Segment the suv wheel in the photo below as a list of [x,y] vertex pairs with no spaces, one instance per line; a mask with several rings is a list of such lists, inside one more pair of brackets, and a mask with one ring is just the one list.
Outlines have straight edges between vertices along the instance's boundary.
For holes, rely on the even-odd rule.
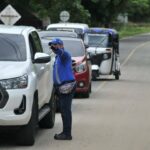
[[119,80],[119,73],[116,73],[115,75],[115,79],[118,80]]
[[92,80],[95,81],[96,81],[96,80],[99,75],[98,71],[96,70],[92,70]]
[[50,108],[50,112],[46,113],[48,114],[46,115],[45,116],[39,123],[39,127],[42,128],[47,128],[47,129],[55,127],[54,126],[55,120],[56,106],[56,101],[55,94],[54,90],[53,90],[51,98],[49,104]]
[[32,111],[31,119],[30,120],[28,124],[24,126],[21,127],[18,135],[17,143],[18,145],[31,146],[34,144],[35,140],[35,133],[38,119],[37,121],[37,115],[38,105],[36,100],[34,100]]

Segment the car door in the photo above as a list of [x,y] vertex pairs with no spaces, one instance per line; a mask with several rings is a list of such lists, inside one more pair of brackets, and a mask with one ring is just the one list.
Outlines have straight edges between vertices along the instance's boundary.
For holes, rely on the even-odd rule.
[[49,54],[51,59],[50,64],[50,86],[49,84],[50,88],[50,91],[54,90],[53,89],[53,67],[55,59],[55,55],[51,49],[49,48],[48,44],[49,40],[41,39],[41,41],[44,53],[48,54],[48,56]]
[[[50,62],[48,63],[36,64],[33,62],[34,69],[37,79],[38,99],[39,97],[39,107],[41,107],[45,102],[49,101],[51,95],[50,86]],[[34,56],[36,52],[41,52],[41,53],[43,52],[43,48],[42,48],[40,40],[38,35],[35,31],[33,32],[32,32],[29,36],[31,51],[32,60],[34,60]]]

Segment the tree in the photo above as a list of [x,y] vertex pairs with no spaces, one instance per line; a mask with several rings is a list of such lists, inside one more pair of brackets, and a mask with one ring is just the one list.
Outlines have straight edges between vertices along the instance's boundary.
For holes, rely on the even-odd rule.
[[137,22],[142,22],[150,20],[150,15],[149,17],[150,11],[150,0],[129,0],[128,7],[128,11],[130,20]]
[[[85,10],[83,6],[81,4],[81,0],[76,0],[72,1],[68,0],[46,0],[42,1],[38,0],[28,0],[28,2],[27,2],[29,7],[33,12],[37,12],[35,13],[41,18],[45,18],[43,17],[49,16],[52,23],[54,22],[58,22],[60,21],[59,16],[60,12],[64,10],[68,11],[70,14],[70,20],[68,21],[75,22],[84,22],[89,23],[90,14],[88,10]],[[13,0],[16,2],[17,2],[17,0]]]
[[3,3],[8,4],[20,6],[27,8],[29,5],[30,0],[18,0],[20,1],[16,0],[1,0],[1,5]]
[[51,2],[50,2],[48,10],[49,14],[50,17],[52,22],[58,22],[60,21],[59,16],[60,12],[64,10],[68,11],[70,14],[70,20],[68,21],[75,22],[84,22],[88,23],[89,21],[90,15],[89,11],[84,9],[84,8],[81,4],[81,0],[76,0],[72,1],[68,0],[51,0]]
[[127,4],[128,2],[128,0],[108,0],[104,1],[100,0],[92,0],[86,1],[88,0],[82,0],[82,4],[84,5],[86,9],[88,9],[91,14],[91,19],[92,25],[98,25],[98,26],[102,25],[106,26],[110,26],[113,21],[115,20],[119,13],[124,12]]
[[90,15],[89,11],[84,8],[81,4],[81,0],[76,0],[72,1],[68,0],[43,0],[45,1],[39,0],[5,0],[1,0],[1,5],[2,3],[9,4],[10,4],[14,6],[19,6],[20,8],[28,10],[28,11],[33,13],[34,15],[38,16],[41,20],[46,17],[50,17],[50,19],[52,23],[61,21],[60,20],[59,17],[60,12],[64,10],[68,11],[70,14],[70,20],[68,21],[74,22],[78,22],[89,23]]

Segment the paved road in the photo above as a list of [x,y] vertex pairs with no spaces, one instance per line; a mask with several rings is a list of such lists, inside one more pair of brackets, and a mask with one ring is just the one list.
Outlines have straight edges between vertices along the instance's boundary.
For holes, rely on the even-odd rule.
[[61,131],[61,123],[60,114],[57,114],[55,127],[51,130],[38,130],[36,137],[36,142],[34,146],[30,147],[22,147],[14,145],[10,139],[0,140],[0,150],[27,150],[25,149],[34,150],[78,150],[123,150],[150,150],[150,114],[150,47],[150,35],[143,35],[132,38],[121,40],[120,49],[120,53],[121,69],[122,73],[120,81],[115,81],[113,76],[109,76],[99,80],[92,83],[93,85],[92,93],[90,99],[82,99],[76,98],[73,102],[73,141],[56,141],[53,139],[53,135]]

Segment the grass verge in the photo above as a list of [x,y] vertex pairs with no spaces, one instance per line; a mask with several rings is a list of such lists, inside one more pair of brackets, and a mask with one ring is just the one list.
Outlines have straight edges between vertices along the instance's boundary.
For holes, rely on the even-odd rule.
[[126,24],[128,25],[124,25],[118,30],[120,38],[121,38],[129,36],[133,36],[139,34],[146,33],[150,33],[150,24]]

